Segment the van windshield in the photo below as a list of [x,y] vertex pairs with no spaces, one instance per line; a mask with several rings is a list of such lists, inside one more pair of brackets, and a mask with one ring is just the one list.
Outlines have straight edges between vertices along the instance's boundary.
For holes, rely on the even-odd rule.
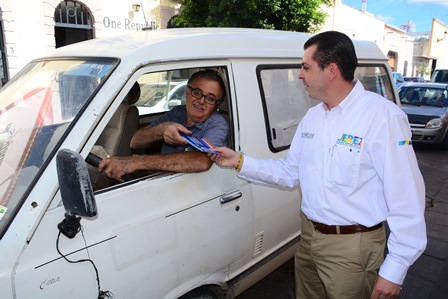
[[117,61],[95,59],[89,60],[72,60],[37,61],[31,62],[6,85],[0,91],[0,237],[20,207],[25,195],[39,174],[42,167],[50,157],[57,144],[62,142],[62,138],[69,125],[90,98],[100,84],[112,70]]

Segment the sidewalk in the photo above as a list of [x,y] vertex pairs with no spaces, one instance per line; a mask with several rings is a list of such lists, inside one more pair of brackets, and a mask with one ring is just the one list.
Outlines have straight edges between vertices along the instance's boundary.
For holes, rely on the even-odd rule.
[[410,269],[406,277],[401,294],[398,298],[403,299],[444,299],[448,298],[448,183],[448,153],[423,148],[416,151],[419,162],[420,168],[423,174],[426,186],[426,210],[425,214],[427,227],[428,244],[426,249],[423,254]]

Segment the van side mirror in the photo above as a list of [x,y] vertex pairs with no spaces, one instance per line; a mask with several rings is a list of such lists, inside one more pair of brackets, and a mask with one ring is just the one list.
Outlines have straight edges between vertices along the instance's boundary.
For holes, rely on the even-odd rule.
[[58,178],[61,195],[65,210],[65,218],[58,226],[60,231],[69,238],[73,238],[80,230],[80,217],[76,216],[91,217],[96,216],[97,212],[96,204],[94,196],[93,189],[88,171],[87,166],[82,156],[71,150],[63,149],[58,152],[56,159]]

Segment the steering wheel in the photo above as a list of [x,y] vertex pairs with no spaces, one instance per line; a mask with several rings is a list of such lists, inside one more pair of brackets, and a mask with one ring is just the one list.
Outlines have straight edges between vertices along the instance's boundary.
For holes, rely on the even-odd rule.
[[92,153],[89,153],[85,160],[86,162],[86,163],[90,164],[90,165],[95,167],[99,167],[99,165],[103,159],[100,157]]
[[[88,164],[97,168],[98,168],[103,159],[100,157],[90,152],[86,158],[85,160]],[[122,176],[123,180],[126,182],[130,181],[136,178],[133,174],[129,173]]]

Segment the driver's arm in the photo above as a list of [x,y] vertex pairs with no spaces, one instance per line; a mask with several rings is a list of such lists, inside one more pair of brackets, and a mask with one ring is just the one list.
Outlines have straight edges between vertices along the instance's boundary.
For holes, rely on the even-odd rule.
[[152,127],[147,127],[137,130],[131,140],[130,147],[135,150],[142,149],[146,149],[152,146],[156,142],[162,140],[169,144],[188,144],[180,135],[181,132],[187,134],[191,134],[191,132],[181,124],[173,122],[164,122]]
[[113,178],[119,181],[123,182],[123,175],[133,173],[138,170],[154,170],[178,172],[198,172],[207,171],[211,166],[213,162],[208,158],[207,154],[200,152],[182,152],[176,153],[162,155],[134,156],[128,157],[115,157],[104,159],[99,166],[99,171],[104,171],[108,177]]

